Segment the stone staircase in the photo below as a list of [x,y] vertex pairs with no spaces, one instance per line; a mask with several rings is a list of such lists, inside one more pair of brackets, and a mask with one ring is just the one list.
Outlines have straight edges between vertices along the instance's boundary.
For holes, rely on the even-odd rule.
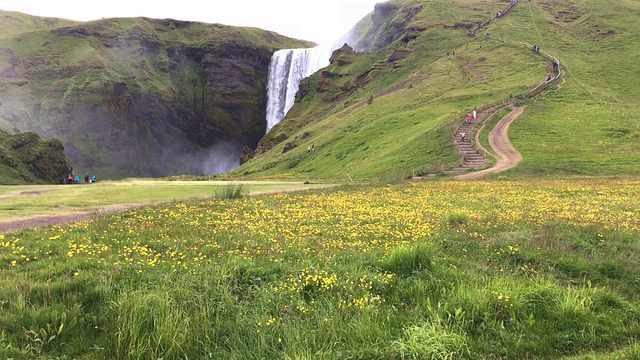
[[[503,102],[496,103],[482,110],[477,113],[477,118],[467,125],[466,118],[456,130],[453,137],[453,141],[461,156],[459,166],[443,170],[439,173],[446,175],[458,175],[470,170],[485,167],[488,163],[485,154],[475,144],[475,136],[479,129],[478,128],[493,114],[500,109],[509,105],[510,103]],[[423,176],[414,176],[413,179],[416,180],[431,178],[439,174],[428,174]],[[466,134],[464,141],[461,136],[462,131]]]
[[[476,169],[482,167],[487,164],[486,158],[474,145],[476,131],[476,127],[484,121],[494,111],[493,108],[479,112],[477,118],[470,123],[466,123],[466,119],[463,124],[458,128],[454,135],[454,142],[461,156],[461,166],[443,171],[443,174],[460,174],[471,169]],[[461,133],[465,133],[465,137],[463,141]]]

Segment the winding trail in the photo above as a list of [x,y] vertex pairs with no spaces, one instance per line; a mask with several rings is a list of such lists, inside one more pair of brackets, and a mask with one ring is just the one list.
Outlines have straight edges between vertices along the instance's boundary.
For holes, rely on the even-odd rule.
[[501,172],[514,167],[522,160],[522,156],[512,145],[508,137],[508,130],[511,124],[524,110],[526,106],[518,107],[513,106],[513,111],[501,119],[498,123],[492,130],[489,135],[489,143],[498,156],[498,160],[495,166],[481,171],[456,176],[456,179],[462,180],[475,179],[487,175]]

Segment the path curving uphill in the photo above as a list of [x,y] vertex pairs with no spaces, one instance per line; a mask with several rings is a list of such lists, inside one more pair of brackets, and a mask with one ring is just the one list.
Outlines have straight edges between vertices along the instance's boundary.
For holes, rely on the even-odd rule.
[[514,167],[522,160],[522,156],[512,145],[508,137],[508,130],[511,124],[524,110],[526,106],[518,107],[513,106],[513,111],[501,119],[498,123],[492,130],[489,135],[489,143],[494,151],[498,156],[496,165],[490,168],[476,172],[456,176],[456,179],[465,180],[478,178],[486,175],[498,173]]

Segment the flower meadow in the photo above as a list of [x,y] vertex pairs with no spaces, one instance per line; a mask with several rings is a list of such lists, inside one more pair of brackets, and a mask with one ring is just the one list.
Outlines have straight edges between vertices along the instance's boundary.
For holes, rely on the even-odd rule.
[[27,359],[405,359],[568,358],[579,355],[620,359],[640,356],[639,335],[640,301],[640,180],[573,180],[460,182],[446,181],[407,183],[227,199],[210,199],[143,208],[66,225],[35,229],[0,235],[0,358]]

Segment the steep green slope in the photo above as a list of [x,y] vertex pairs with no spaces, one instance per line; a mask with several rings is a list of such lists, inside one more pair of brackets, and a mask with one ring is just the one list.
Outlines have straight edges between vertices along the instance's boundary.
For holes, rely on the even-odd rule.
[[36,133],[28,132],[12,135],[0,130],[0,184],[6,185],[11,184],[57,183],[67,175],[71,168],[64,154],[62,144],[58,139],[42,140]]
[[243,144],[254,148],[264,131],[266,83],[270,55],[277,49],[312,45],[307,42],[287,38],[271,32],[250,28],[238,28],[213,24],[139,18],[107,19],[48,30],[26,32],[0,41],[0,127],[13,132],[30,130],[47,137],[58,137],[64,144],[67,155],[79,170],[97,173],[102,177],[149,176],[189,173],[214,173],[222,163],[238,164]]
[[[387,5],[397,5],[397,11],[388,14],[392,25],[405,6],[421,9],[405,27],[416,39],[409,39],[401,34],[390,44],[373,53],[335,53],[333,65],[312,77],[302,86],[310,92],[302,96],[283,122],[277,126],[261,141],[255,159],[238,169],[240,174],[262,176],[282,175],[357,178],[404,178],[416,173],[430,172],[458,164],[459,156],[452,142],[452,135],[458,120],[474,108],[508,97],[509,93],[523,93],[544,80],[547,64],[525,49],[498,41],[466,36],[466,29],[478,24],[503,7],[504,3],[495,2],[480,12],[473,6],[461,6],[469,2],[457,2],[455,17],[433,18],[448,2],[426,2],[416,7],[417,1],[392,1]],[[309,153],[306,149],[313,144],[316,151]],[[509,67],[505,59],[519,65]],[[394,28],[391,24],[380,29]]]
[[640,26],[637,20],[640,16],[640,3],[629,1],[616,2],[574,0],[563,2],[547,1],[525,2],[510,15],[494,25],[493,31],[509,33],[510,37],[537,44],[545,51],[556,56],[565,69],[566,75],[560,90],[551,92],[532,103],[512,127],[510,134],[513,142],[523,155],[523,164],[509,173],[513,176],[553,174],[579,174],[610,175],[623,174],[640,175],[640,109],[640,63],[636,60],[640,55]]
[[[536,44],[559,59],[568,72],[567,83],[546,90],[534,99],[525,101],[529,106],[510,131],[516,147],[524,154],[524,162],[511,172],[512,176],[538,175],[542,173],[615,174],[640,174],[638,149],[638,65],[635,61],[639,47],[638,27],[633,20],[639,15],[637,2],[625,1],[611,5],[605,2],[569,1],[559,5],[551,1],[521,1],[507,14],[471,36],[466,33],[509,5],[509,1],[481,1],[475,0],[439,1],[396,0],[377,5],[374,12],[360,22],[351,38],[357,50],[367,50],[371,53],[336,53],[332,65],[304,82],[296,104],[281,124],[273,129],[260,143],[253,159],[233,173],[249,176],[333,177],[363,179],[382,178],[402,178],[456,166],[461,161],[451,139],[456,125],[472,109],[506,99],[511,92],[520,97],[541,82],[552,69],[550,64],[532,52],[525,44]],[[316,151],[307,152],[312,144]]]

